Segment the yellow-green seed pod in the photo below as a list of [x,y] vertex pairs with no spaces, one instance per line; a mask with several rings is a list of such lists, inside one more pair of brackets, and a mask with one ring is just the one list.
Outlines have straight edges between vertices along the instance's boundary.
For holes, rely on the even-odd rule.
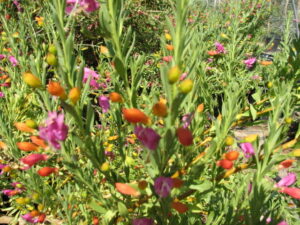
[[225,144],[228,146],[230,146],[234,144],[234,138],[231,136],[227,136],[225,139]]
[[193,81],[190,79],[185,79],[185,80],[181,82],[179,86],[180,92],[184,93],[185,94],[189,93],[192,89],[193,87]]
[[38,77],[34,75],[30,72],[26,72],[24,73],[23,74],[23,79],[26,84],[30,86],[30,87],[37,88],[42,86],[42,82],[41,81]]
[[285,117],[285,121],[287,124],[291,124],[292,122],[293,121],[291,117],[287,117],[286,119]]
[[79,88],[75,87],[71,89],[69,93],[68,97],[73,104],[75,105],[80,98],[80,93],[81,93]]
[[48,50],[48,52],[53,54],[56,55],[57,54],[57,50],[55,45],[54,44],[50,44]]
[[243,139],[245,140],[243,141],[251,143],[257,140],[258,136],[257,134],[252,134],[250,135],[249,135]]
[[49,65],[54,66],[56,66],[58,63],[57,58],[54,54],[50,53],[48,53],[46,57],[46,61]]
[[104,162],[101,166],[100,170],[101,168],[101,171],[105,172],[109,170],[110,168],[110,166],[108,162]]
[[170,84],[173,84],[178,81],[179,77],[180,77],[181,71],[178,66],[175,66],[171,68],[168,72],[168,79]]
[[34,129],[37,128],[38,125],[37,124],[34,120],[29,119],[27,120],[26,120],[25,124],[29,127]]

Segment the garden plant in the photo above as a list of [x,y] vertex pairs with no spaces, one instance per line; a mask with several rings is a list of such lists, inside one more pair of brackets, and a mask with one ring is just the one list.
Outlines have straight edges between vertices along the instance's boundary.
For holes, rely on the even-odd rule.
[[273,0],[224,0],[215,5],[199,0],[0,0],[0,218],[9,218],[9,224],[126,225],[202,225],[300,225],[300,219],[300,129],[299,125],[300,89],[300,41],[291,31],[296,22],[291,11],[285,19],[279,45],[271,55],[265,54],[275,48],[273,39],[266,41],[272,32],[268,23],[278,8]]

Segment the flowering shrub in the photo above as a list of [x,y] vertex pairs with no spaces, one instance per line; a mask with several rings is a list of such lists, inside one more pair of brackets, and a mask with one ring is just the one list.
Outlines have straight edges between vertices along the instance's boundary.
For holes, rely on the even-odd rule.
[[[280,52],[275,53],[273,61],[260,59],[261,53],[270,47],[261,44],[267,20],[274,9],[271,1],[251,0],[225,0],[219,7],[211,8],[201,1],[183,0],[165,1],[73,0],[13,1],[1,1],[0,82],[0,160],[1,213],[34,224],[48,222],[55,224],[131,224],[135,225],[174,224],[224,224],[228,225],[297,224],[300,193],[297,168],[300,155],[299,128],[299,65],[300,40],[294,39],[287,30],[282,41]],[[152,8],[159,11],[149,32],[145,19],[155,13],[149,9],[149,2],[158,4]],[[246,133],[259,125],[265,126],[264,134],[258,131]]]

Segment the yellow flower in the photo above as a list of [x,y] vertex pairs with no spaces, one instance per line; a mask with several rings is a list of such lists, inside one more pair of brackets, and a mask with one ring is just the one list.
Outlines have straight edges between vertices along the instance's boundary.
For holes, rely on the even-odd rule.
[[44,22],[44,17],[35,17],[35,19],[39,26],[43,26]]
[[172,36],[168,33],[165,33],[165,36],[166,40],[170,40],[168,41],[172,40]]

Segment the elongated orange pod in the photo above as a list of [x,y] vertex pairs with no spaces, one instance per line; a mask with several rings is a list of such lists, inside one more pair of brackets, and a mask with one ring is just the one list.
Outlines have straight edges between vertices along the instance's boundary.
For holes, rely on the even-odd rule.
[[187,146],[192,145],[193,143],[193,139],[192,132],[187,128],[186,128],[181,127],[177,129],[176,133],[179,141],[182,145]]
[[59,97],[64,100],[68,99],[67,98],[66,94],[64,89],[59,82],[50,81],[47,88],[48,92],[53,96],[55,96]]
[[124,109],[122,110],[125,121],[126,120],[131,123],[140,123],[147,124],[149,121],[149,117],[144,113],[138,109],[134,108],[129,108],[131,109]]
[[41,176],[48,176],[52,174],[53,173],[57,173],[58,171],[58,169],[56,168],[48,167],[44,167],[40,169],[39,169],[37,173]]
[[228,152],[225,154],[225,158],[228,160],[233,161],[237,159],[238,159],[239,155],[239,152],[235,151],[229,151],[231,152]]
[[19,122],[15,122],[17,123],[14,123],[14,126],[20,131],[24,132],[33,133],[35,130],[29,127],[24,123]]
[[47,148],[47,145],[45,141],[38,136],[31,136],[30,138],[33,143],[43,148]]
[[188,209],[187,205],[184,204],[180,202],[173,201],[171,205],[171,207],[177,211],[177,212],[182,214],[183,213],[184,213],[188,211]]
[[38,147],[38,146],[30,142],[20,142],[16,143],[17,147],[21,150],[26,152],[31,151],[37,151]]
[[115,183],[115,188],[116,186],[117,191],[125,195],[138,196],[140,194],[139,191],[138,191],[132,187],[128,184],[124,183]]
[[123,101],[122,95],[118,94],[120,93],[115,92],[111,92],[109,95],[109,97],[112,103],[113,102],[118,103],[122,103]]

